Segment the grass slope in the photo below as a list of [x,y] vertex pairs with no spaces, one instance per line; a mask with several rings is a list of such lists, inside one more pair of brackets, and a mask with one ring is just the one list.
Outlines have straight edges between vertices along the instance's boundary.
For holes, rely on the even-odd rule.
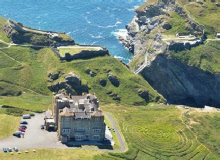
[[217,3],[212,3],[209,1],[204,2],[205,5],[204,6],[198,3],[189,3],[188,0],[178,0],[178,2],[187,12],[187,13],[189,12],[191,17],[194,18],[199,23],[205,26],[205,28],[208,38],[212,38],[215,37],[216,33],[220,32],[220,7],[217,7],[215,4]]
[[[48,82],[47,73],[53,73],[60,70],[64,73],[74,72],[80,76],[83,82],[88,84],[91,89],[90,91],[91,93],[95,92],[102,103],[115,103],[112,97],[111,97],[106,93],[112,91],[114,95],[117,94],[121,99],[121,104],[133,105],[134,104],[142,104],[142,105],[146,104],[150,101],[156,101],[163,102],[164,100],[141,76],[135,75],[128,69],[117,60],[112,57],[107,56],[86,60],[80,60],[69,62],[61,62],[57,56],[53,52],[50,48],[35,49],[27,47],[14,46],[0,51],[0,56],[4,58],[9,62],[3,63],[1,65],[0,77],[0,81],[11,85],[8,86],[13,89],[12,85],[13,86],[18,86],[22,90],[28,90],[32,94],[46,96],[51,96],[51,92],[47,88]],[[120,83],[120,87],[114,87],[109,80],[106,87],[102,87],[99,83],[100,79],[107,79],[108,71],[115,75],[119,77]],[[137,92],[141,90],[149,92],[149,101],[146,101],[139,96]],[[97,73],[97,77],[92,77],[84,72],[89,69]],[[26,104],[24,107],[21,102],[21,106],[16,105],[19,107],[28,108]],[[62,81],[64,77],[60,77],[62,78],[56,81]],[[45,110],[45,107],[42,107],[42,110]],[[11,98],[12,99],[16,99],[17,97]],[[36,110],[40,109],[38,106]],[[32,109],[34,107],[29,107]],[[5,103],[5,97],[4,100]]]
[[170,25],[172,25],[172,28],[171,29],[166,31],[165,34],[166,35],[172,35],[176,36],[177,33],[187,35],[189,34],[186,28],[187,26],[187,24],[183,18],[176,12],[172,11],[171,13],[170,11],[171,17],[169,21]]
[[1,139],[11,136],[12,133],[15,132],[19,125],[20,119],[20,117],[17,117],[4,114],[1,114],[1,107],[0,110],[0,139]]
[[220,66],[219,68],[220,60],[220,41],[209,41],[211,42],[207,42],[205,45],[201,45],[198,47],[190,49],[192,50],[187,50],[180,52],[171,52],[172,55],[188,65],[197,67],[205,71],[218,74],[220,73]]
[[[99,98],[101,102],[108,103],[114,103],[113,99],[106,93],[109,92],[114,92],[112,93],[119,95],[117,96],[121,98],[121,104],[126,104],[130,105],[137,104],[146,104],[145,100],[138,96],[138,91],[140,90],[144,90],[149,92],[149,101],[163,101],[163,97],[162,99],[157,93],[142,77],[138,75],[134,75],[131,71],[124,66],[117,60],[115,58],[106,56],[88,60],[83,60],[73,61],[69,63],[67,63],[68,68],[66,73],[73,71],[77,74],[80,75],[83,80],[86,80],[86,82],[91,89],[91,93],[96,93],[96,94]],[[120,82],[120,83],[119,87],[116,87],[111,84],[107,77],[108,76],[108,72],[111,72],[111,74],[115,75],[119,78]],[[92,78],[89,74],[85,74],[87,69],[89,69],[97,74],[97,76],[93,77]],[[104,79],[107,80],[107,85],[103,88],[99,83],[100,79]]]
[[[127,107],[111,105],[110,106],[106,106],[102,109],[114,114],[129,147],[129,150],[125,153],[114,153],[104,154],[94,157],[97,159],[117,159],[115,160],[124,159],[133,159],[150,160],[163,159],[161,160],[176,159],[180,160],[193,159],[197,160],[200,159],[218,159],[219,155],[215,153],[210,149],[211,153],[207,149],[202,143],[197,140],[193,130],[189,129],[184,120],[181,114],[185,112],[184,110],[181,111],[173,106],[168,106],[160,105],[144,107]],[[218,130],[214,132],[212,139],[215,139],[219,144],[219,141],[217,137],[220,131]],[[201,133],[196,133],[199,135],[204,136],[203,132]],[[215,119],[216,123],[214,124],[219,124]]]
[[220,113],[215,112],[213,113],[193,112],[192,114],[188,114],[187,116],[187,120],[189,124],[193,127],[198,136],[198,140],[205,144],[206,146],[216,154],[220,156],[220,151],[218,147],[219,145],[220,147],[220,135],[219,137],[220,129]]

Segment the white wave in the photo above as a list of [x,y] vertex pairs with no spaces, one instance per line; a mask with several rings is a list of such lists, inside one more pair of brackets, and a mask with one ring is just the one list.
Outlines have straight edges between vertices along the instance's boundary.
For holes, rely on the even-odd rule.
[[117,27],[119,23],[120,25],[122,22],[121,21],[117,21],[114,25],[102,26],[98,25],[99,28],[110,28]]
[[95,7],[97,8],[93,10],[95,11],[97,11],[101,10],[101,7]]
[[74,31],[72,32],[74,33],[80,31],[78,29]]
[[103,35],[102,37],[100,33],[98,36],[95,36],[91,34],[88,34],[92,37],[91,38],[97,39],[101,39],[102,38],[103,40]]
[[69,35],[73,32],[68,32],[67,35]]
[[119,29],[114,32],[111,33],[117,37],[117,38],[122,37],[124,39],[126,39],[128,35],[128,31],[125,29]]
[[93,45],[99,42],[95,41],[90,44]]
[[127,8],[128,11],[133,12],[140,6],[134,6],[134,8],[129,8],[131,9]]
[[92,23],[87,19],[89,18],[85,16],[85,19],[89,25],[90,24]]

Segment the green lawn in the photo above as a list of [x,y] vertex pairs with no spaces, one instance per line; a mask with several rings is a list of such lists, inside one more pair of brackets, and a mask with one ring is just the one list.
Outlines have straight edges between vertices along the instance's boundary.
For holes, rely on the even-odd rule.
[[184,63],[190,66],[194,66],[199,68],[205,71],[209,71],[209,72],[217,74],[220,73],[220,66],[219,68],[220,60],[220,41],[211,41],[204,45],[201,45],[195,48],[190,49],[192,50],[187,50],[180,52],[171,52],[171,55],[179,59]]
[[70,48],[65,48],[67,47],[63,48],[59,48],[59,52],[62,58],[63,57],[64,57],[66,53],[68,53],[72,55],[77,54],[83,51],[98,51],[102,48],[98,47],[87,47],[81,46],[75,45],[77,46],[70,46]]
[[76,149],[71,150],[57,149],[36,149],[36,152],[33,152],[33,150],[29,150],[29,153],[25,153],[24,151],[21,151],[21,154],[15,153],[13,154],[15,155],[10,155],[10,153],[6,153],[0,152],[0,160],[5,160],[3,159],[12,160],[34,160],[88,160],[93,160],[95,156],[100,154],[104,152],[97,151],[93,151]]
[[36,112],[40,112],[48,110],[48,108],[52,109],[52,96],[47,96],[35,95],[27,93],[24,93],[20,96],[0,96],[0,105],[6,105],[13,106],[18,108],[22,108],[28,110],[34,111]]
[[13,132],[17,131],[17,129],[19,125],[20,119],[22,118],[18,117],[12,116],[4,114],[1,113],[1,109],[2,110],[0,107],[0,139],[1,139],[11,136]]

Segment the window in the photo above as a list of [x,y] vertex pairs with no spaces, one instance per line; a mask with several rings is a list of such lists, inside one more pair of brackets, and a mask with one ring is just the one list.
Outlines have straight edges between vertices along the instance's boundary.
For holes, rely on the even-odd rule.
[[75,135],[75,140],[83,140],[83,135]]
[[101,132],[101,129],[93,129],[93,132],[97,133]]
[[71,119],[69,117],[65,117],[64,120],[65,121],[67,122]]
[[99,117],[96,117],[95,120],[97,123],[99,121]]
[[63,133],[67,134],[70,133],[70,129],[63,129]]
[[97,135],[94,135],[94,140],[99,140],[100,138],[99,137],[101,136]]

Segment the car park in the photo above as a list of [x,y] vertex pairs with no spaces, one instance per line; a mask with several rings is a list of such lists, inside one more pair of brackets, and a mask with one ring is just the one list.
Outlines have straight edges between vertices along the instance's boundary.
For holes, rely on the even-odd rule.
[[18,149],[19,148],[15,147],[12,149],[16,152],[18,152]]
[[8,152],[12,152],[12,150],[9,146],[9,148],[7,148]]
[[28,125],[28,122],[26,121],[21,121],[20,124]]
[[3,152],[7,152],[7,148],[3,148]]

